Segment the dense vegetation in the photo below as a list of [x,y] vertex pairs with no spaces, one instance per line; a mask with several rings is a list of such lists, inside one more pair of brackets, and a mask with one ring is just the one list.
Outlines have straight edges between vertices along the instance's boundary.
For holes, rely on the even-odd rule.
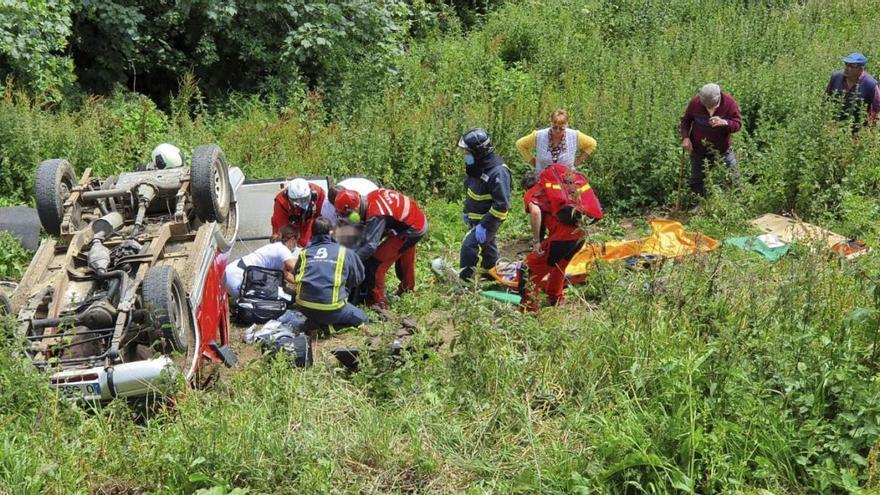
[[460,166],[453,142],[462,130],[475,125],[487,125],[516,173],[526,168],[512,147],[516,137],[545,124],[551,109],[565,105],[572,114],[572,124],[599,139],[599,151],[585,166],[606,204],[621,212],[669,204],[676,193],[682,157],[675,128],[686,101],[704,81],[717,81],[740,101],[745,125],[736,142],[747,184],[737,203],[751,211],[794,210],[807,217],[839,222],[846,234],[867,237],[872,233],[878,172],[877,133],[864,131],[855,139],[828,117],[833,111],[821,96],[831,71],[839,68],[841,55],[857,47],[873,55],[863,41],[877,35],[876,7],[855,2],[789,2],[615,1],[586,3],[561,0],[501,7],[479,30],[413,43],[404,54],[392,57],[381,85],[371,78],[358,79],[371,64],[357,64],[331,78],[342,85],[330,92],[325,81],[276,94],[205,100],[202,81],[181,72],[180,85],[164,112],[149,100],[119,89],[104,98],[68,99],[46,111],[46,101],[22,96],[10,85],[0,107],[0,191],[27,200],[31,192],[16,185],[30,182],[35,164],[48,157],[68,156],[80,170],[90,164],[103,173],[129,167],[157,142],[168,139],[189,148],[203,142],[216,141],[253,176],[304,173],[366,173],[421,198],[437,195],[456,200],[461,195]]
[[[323,365],[301,373],[278,363],[252,363],[209,391],[190,391],[172,408],[145,424],[133,423],[125,403],[92,412],[58,400],[27,363],[0,352],[0,492],[13,493],[230,492],[237,487],[260,493],[330,492],[757,493],[876,492],[880,386],[877,377],[880,263],[871,255],[849,262],[832,261],[803,245],[774,265],[728,248],[653,271],[631,272],[614,265],[600,266],[585,286],[570,290],[570,305],[528,317],[431,283],[425,262],[420,264],[420,290],[396,304],[396,313],[415,316],[428,334],[454,326],[455,344],[393,369],[381,358],[349,377]],[[488,125],[502,154],[517,174],[526,168],[512,147],[516,137],[545,124],[550,110],[562,105],[572,113],[572,124],[597,138],[600,149],[584,166],[611,216],[593,236],[620,237],[620,217],[668,208],[675,200],[682,159],[676,125],[687,100],[703,82],[717,81],[740,101],[745,127],[735,141],[745,178],[737,191],[714,190],[689,225],[719,238],[748,232],[747,219],[759,213],[789,211],[876,246],[880,140],[874,128],[855,135],[832,119],[833,104],[822,97],[825,84],[845,53],[858,49],[876,57],[866,42],[880,35],[880,5],[853,1],[546,0],[539,2],[372,3],[406,31],[363,30],[375,47],[354,35],[292,67],[275,43],[309,39],[247,29],[282,25],[284,18],[258,9],[283,2],[190,2],[185,14],[161,2],[146,2],[172,17],[167,23],[136,23],[137,35],[156,41],[197,21],[209,34],[229,19],[205,14],[234,4],[256,24],[239,23],[213,42],[214,58],[195,59],[192,40],[182,40],[160,60],[148,44],[133,44],[120,60],[134,60],[140,73],[172,80],[154,100],[111,84],[132,88],[126,72],[95,82],[103,73],[56,48],[85,23],[101,26],[101,8],[132,8],[133,2],[47,2],[41,27],[68,23],[31,62],[14,57],[8,37],[0,37],[0,67],[16,77],[0,102],[0,202],[30,201],[34,166],[47,157],[68,156],[80,172],[88,165],[103,174],[128,169],[158,142],[169,140],[187,148],[214,141],[251,176],[367,173],[426,202],[433,229],[422,255],[453,257],[463,230],[457,218],[462,166],[453,145],[463,128]],[[216,78],[227,56],[217,46],[238,50],[251,40],[267,66],[242,64],[241,86],[222,87]],[[505,240],[526,235],[525,217],[517,211],[502,229]],[[0,34],[16,9],[0,5]],[[13,24],[25,31],[32,16],[22,14]],[[120,63],[101,51],[100,64]],[[17,252],[0,261],[21,264]],[[96,41],[78,34],[75,44]],[[373,329],[391,332],[393,322]]]

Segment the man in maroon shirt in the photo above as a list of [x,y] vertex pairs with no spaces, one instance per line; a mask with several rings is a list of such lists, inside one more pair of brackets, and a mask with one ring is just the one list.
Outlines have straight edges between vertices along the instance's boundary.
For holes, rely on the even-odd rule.
[[701,196],[705,196],[704,169],[707,158],[714,160],[723,159],[735,181],[739,179],[736,159],[731,144],[731,135],[741,128],[740,112],[736,102],[732,96],[722,92],[719,85],[710,83],[703,86],[698,94],[691,99],[681,120],[680,131],[683,148],[690,153],[691,170],[690,185],[692,192]]

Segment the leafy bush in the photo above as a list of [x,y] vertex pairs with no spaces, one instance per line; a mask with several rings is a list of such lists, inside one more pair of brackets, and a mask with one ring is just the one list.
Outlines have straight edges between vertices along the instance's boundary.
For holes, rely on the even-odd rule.
[[71,13],[74,5],[68,0],[54,0],[34,2],[8,0],[0,3],[0,90],[7,83],[13,80],[41,94],[41,98],[47,101],[57,101],[61,99],[64,92],[70,90],[74,79],[73,61],[65,54],[71,34]]
[[0,280],[16,280],[20,279],[30,260],[31,255],[21,244],[17,239],[7,232],[0,232]]

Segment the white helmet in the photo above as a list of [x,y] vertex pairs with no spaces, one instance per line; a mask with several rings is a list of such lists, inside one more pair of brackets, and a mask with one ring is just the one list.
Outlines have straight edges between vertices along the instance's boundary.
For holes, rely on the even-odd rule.
[[289,182],[286,189],[287,191],[287,196],[291,203],[306,210],[311,200],[311,190],[307,181],[298,177]]
[[162,143],[154,148],[151,154],[153,165],[156,169],[177,168],[183,165],[184,158],[182,153],[178,147],[168,143]]

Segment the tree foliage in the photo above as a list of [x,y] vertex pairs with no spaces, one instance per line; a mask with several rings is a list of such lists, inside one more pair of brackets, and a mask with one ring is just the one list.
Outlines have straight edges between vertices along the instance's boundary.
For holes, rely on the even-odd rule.
[[73,81],[73,64],[66,51],[71,30],[71,19],[72,5],[69,0],[0,0],[0,79],[0,88],[8,79],[13,79],[37,92],[42,93],[45,99],[56,100],[61,98],[63,89],[69,86]]
[[383,72],[391,65],[389,59],[400,51],[409,22],[410,8],[405,0],[337,0],[322,2],[307,0],[274,1],[270,0],[186,0],[178,2],[159,0],[82,0],[74,13],[74,56],[77,73],[84,88],[90,92],[107,93],[115,84],[163,98],[174,89],[181,74],[190,70],[209,92],[225,94],[228,90],[288,92],[304,86],[333,85],[343,68],[351,64],[364,64],[365,72]]

